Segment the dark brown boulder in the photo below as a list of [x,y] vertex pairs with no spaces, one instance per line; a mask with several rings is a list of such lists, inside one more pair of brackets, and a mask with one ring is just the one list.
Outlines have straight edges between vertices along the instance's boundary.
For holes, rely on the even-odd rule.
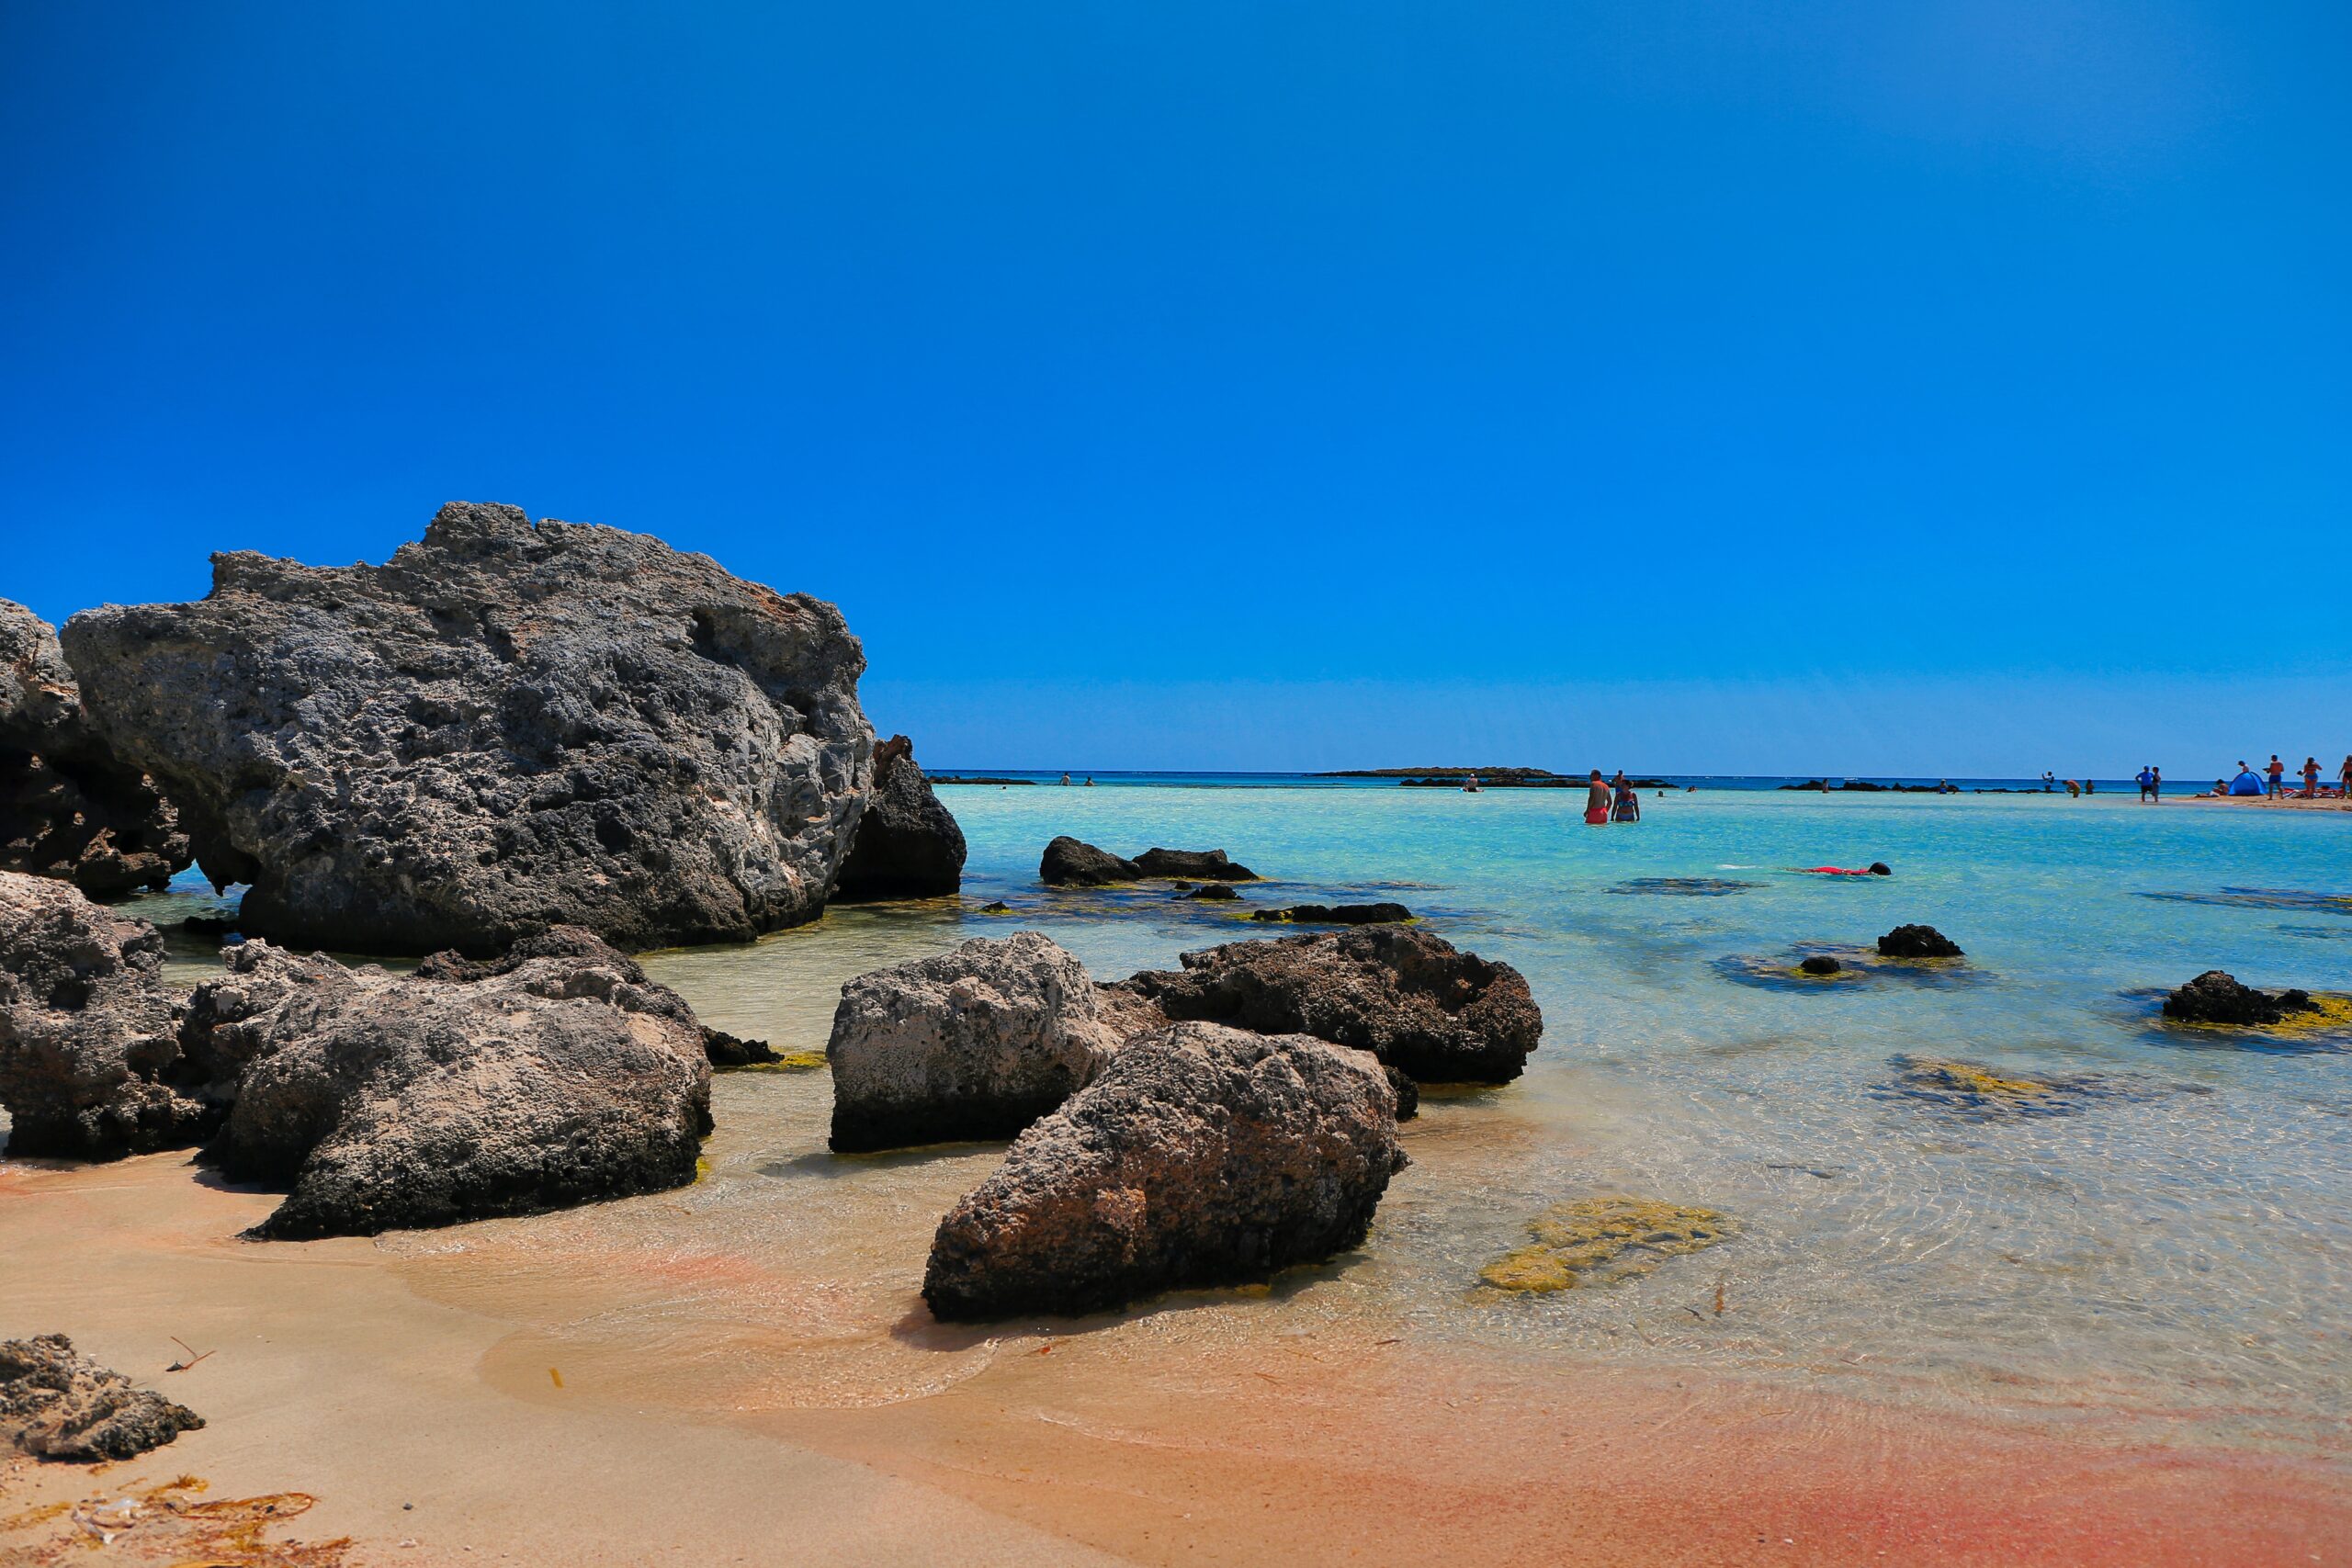
[[959,827],[912,759],[911,743],[905,736],[895,736],[876,747],[872,784],[852,846],[836,881],[832,897],[839,902],[952,895],[958,890],[967,846]]
[[1249,881],[1261,879],[1250,868],[1231,862],[1224,850],[1182,851],[1153,847],[1136,857],[1134,863],[1143,875],[1154,877],[1178,877],[1217,882]]
[[176,812],[147,774],[113,758],[87,721],[78,683],[66,664],[54,629],[20,605],[0,599],[0,870],[65,880],[95,897],[115,897],[142,887],[160,887],[194,858],[188,838],[180,829]]
[[1399,926],[1372,926],[1350,931],[1236,943],[1182,955],[1180,971],[1148,971],[1102,988],[1114,1011],[1131,1015],[1135,1006],[1174,1021],[1202,1020],[1272,1034],[1302,1033],[1374,1053],[1381,1061],[1422,1082],[1507,1082],[1520,1076],[1542,1032],[1542,1017],[1525,980],[1511,965],[1484,960],[1423,931]]
[[1252,912],[1251,919],[1258,922],[1299,924],[1357,925],[1408,922],[1416,918],[1408,908],[1394,901],[1337,906],[1309,904]]
[[1256,1281],[1288,1265],[1322,1259],[1361,1244],[1390,1177],[1408,1163],[1396,1141],[1395,1091],[1371,1057],[1299,1035],[1269,1036],[1187,1022],[1127,1042],[1090,1086],[1019,1136],[1000,1168],[942,1220],[926,1269],[923,1297],[941,1320],[987,1320],[1028,1314],[1086,1314],[1175,1288]]
[[12,1120],[7,1149],[12,1156],[106,1159],[198,1142],[217,1123],[225,1107],[190,1084],[177,1041],[181,1003],[162,975],[165,943],[154,926],[94,904],[68,882],[0,872],[0,1103]]
[[1964,955],[1959,945],[1932,926],[1920,924],[1899,925],[1878,939],[1877,950],[1881,956],[1902,959],[1957,958]]
[[2165,1017],[2180,1021],[2255,1027],[2277,1024],[2291,1013],[2312,1010],[2315,1005],[2305,991],[2292,990],[2273,994],[2245,987],[2226,972],[2215,970],[2203,973],[2168,994],[2162,1010]]
[[1066,835],[1050,840],[1040,860],[1040,879],[1048,886],[1091,886],[1138,880],[1144,874],[1136,863]]

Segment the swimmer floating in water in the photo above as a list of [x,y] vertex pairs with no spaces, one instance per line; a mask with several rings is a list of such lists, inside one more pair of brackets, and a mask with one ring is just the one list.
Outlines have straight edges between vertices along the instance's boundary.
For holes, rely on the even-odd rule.
[[1854,877],[1870,876],[1891,876],[1891,868],[1883,862],[1874,862],[1865,868],[1843,868],[1826,865],[1805,868],[1789,868],[1801,874]]

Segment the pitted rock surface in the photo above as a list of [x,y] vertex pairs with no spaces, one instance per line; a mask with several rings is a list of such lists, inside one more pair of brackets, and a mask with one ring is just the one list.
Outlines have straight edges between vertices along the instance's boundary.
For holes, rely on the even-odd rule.
[[1091,1084],[1016,1139],[1002,1166],[942,1220],[929,1260],[922,1293],[941,1320],[985,1320],[1034,1313],[1076,1314],[1107,1309],[1170,1289],[1255,1281],[1287,1265],[1323,1259],[1361,1244],[1390,1178],[1408,1162],[1397,1142],[1395,1093],[1371,1056],[1299,1035],[1268,1036],[1203,1023],[1182,1023],[1127,1042]]
[[872,789],[858,824],[854,842],[842,868],[832,897],[839,901],[945,896],[958,891],[967,848],[961,829],[913,759],[911,743],[905,736],[895,736],[875,748]]
[[215,555],[213,591],[198,603],[94,609],[69,620],[62,637],[94,728],[115,755],[162,780],[215,884],[250,882],[241,928],[277,940],[370,953],[494,952],[554,924],[576,923],[625,948],[746,938],[817,916],[847,853],[868,784],[873,735],[855,697],[864,655],[836,608],[803,594],[782,595],[645,535],[549,520],[535,525],[514,506],[452,502],[385,564],[319,569],[244,551]]
[[78,683],[65,663],[55,630],[21,605],[0,599],[0,870],[67,880],[93,897],[107,897],[167,883],[173,873],[191,863],[192,851],[175,813],[151,779],[110,756],[86,721]]

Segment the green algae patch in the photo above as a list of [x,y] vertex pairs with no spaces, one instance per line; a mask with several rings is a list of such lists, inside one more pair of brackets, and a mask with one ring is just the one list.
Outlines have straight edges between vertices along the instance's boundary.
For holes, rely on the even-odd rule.
[[1622,1280],[1651,1272],[1671,1258],[1695,1253],[1736,1232],[1736,1222],[1718,1212],[1648,1199],[1612,1196],[1555,1204],[1528,1224],[1532,1244],[1510,1250],[1480,1271],[1480,1282],[1493,1292],[1512,1294],[1544,1293]]
[[2064,1091],[2057,1084],[2027,1078],[2004,1077],[1988,1068],[1975,1064],[1946,1059],[1914,1059],[1902,1066],[1904,1086],[1915,1092],[1952,1099],[1975,1105],[1996,1104],[2022,1108],[2052,1101]]
[[829,1057],[824,1050],[806,1050],[777,1055],[775,1060],[715,1069],[718,1072],[728,1074],[769,1073],[794,1073],[825,1068],[829,1063]]
[[2352,1033],[2352,995],[2324,992],[2309,992],[2310,1007],[2286,1012],[2277,1022],[2267,1024],[2242,1024],[2167,1019],[2161,1021],[2166,1028],[2193,1030],[2227,1035],[2294,1036]]

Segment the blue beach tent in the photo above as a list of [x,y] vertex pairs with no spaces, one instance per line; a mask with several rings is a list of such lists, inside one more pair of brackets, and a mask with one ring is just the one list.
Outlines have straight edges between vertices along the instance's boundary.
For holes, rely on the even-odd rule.
[[2243,770],[2232,782],[2229,792],[2233,795],[2261,795],[2264,792],[2263,784],[2257,775],[2250,770]]

